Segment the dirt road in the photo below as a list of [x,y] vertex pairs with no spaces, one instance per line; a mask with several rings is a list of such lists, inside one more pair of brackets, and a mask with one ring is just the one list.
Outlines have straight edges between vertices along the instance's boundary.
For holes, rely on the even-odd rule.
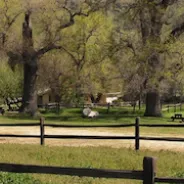
[[[73,139],[45,139],[45,144],[49,146],[73,146],[77,147],[84,146],[108,146],[116,148],[124,147],[129,148],[134,148],[134,140],[89,140],[85,139],[81,140]],[[60,135],[95,135],[100,136],[98,135],[105,136],[122,136],[124,135],[135,136],[131,133],[117,133],[111,130],[105,129],[107,130],[91,129],[82,129],[60,128],[56,128],[46,127],[45,130],[45,134]],[[140,147],[141,149],[162,150],[169,150],[180,151],[184,152],[184,142],[179,142],[157,141],[142,141],[144,140],[140,141]],[[39,127],[0,127],[0,134],[10,134],[31,135],[40,135],[40,131]],[[40,144],[40,140],[35,138],[0,138],[0,143],[8,143],[29,144]],[[159,136],[157,135],[151,135],[154,136]]]

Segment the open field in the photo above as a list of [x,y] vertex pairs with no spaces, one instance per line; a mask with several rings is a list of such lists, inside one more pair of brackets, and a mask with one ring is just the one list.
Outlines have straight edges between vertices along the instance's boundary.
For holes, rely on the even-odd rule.
[[[135,123],[135,117],[140,115],[140,124],[178,124],[182,123],[178,120],[172,122],[170,118],[174,113],[173,112],[167,113],[168,112],[163,113],[163,117],[159,118],[151,117],[143,117],[143,110],[137,112],[133,115],[131,109],[122,109],[112,108],[108,115],[105,108],[99,109],[101,116],[95,119],[81,118],[81,109],[74,108],[70,109],[62,109],[59,114],[52,112],[42,112],[41,116],[45,116],[45,123],[57,124],[78,125],[111,125],[118,124]],[[135,127],[111,128],[59,128],[45,127],[45,133],[52,135],[87,135],[110,136],[135,136]],[[70,146],[99,146],[103,145],[113,147],[123,147],[134,148],[134,140],[73,140],[62,139],[58,140],[52,139],[47,139],[45,143],[49,145]],[[184,127],[172,128],[143,127],[140,127],[140,136],[168,137],[177,137],[184,138]],[[171,150],[184,151],[184,147],[183,143],[179,142],[153,141],[143,141],[143,139],[140,143],[140,148],[156,150],[167,149]],[[31,118],[27,116],[18,114],[13,112],[7,114],[4,116],[0,116],[0,123],[38,123],[40,118]],[[0,127],[1,134],[10,134],[33,135],[40,135],[40,131],[39,127]],[[0,143],[4,143],[39,144],[40,140],[39,139],[11,138],[1,138]]]
[[[184,153],[177,152],[159,151],[152,151],[146,150],[137,152],[129,149],[123,149],[125,148],[118,149],[106,147],[80,147],[76,148],[70,147],[55,147],[45,146],[43,147],[35,145],[28,145],[6,144],[1,144],[0,147],[1,150],[0,155],[0,162],[23,164],[48,165],[49,166],[76,167],[95,168],[126,170],[142,170],[142,161],[144,156],[153,156],[157,158],[157,170],[158,176],[172,176],[179,177],[184,176],[183,163],[184,165]],[[109,179],[98,179],[83,177],[85,178],[77,177],[64,176],[48,175],[43,175],[33,174],[32,176],[36,179],[40,179],[43,183],[52,184],[58,184],[62,183],[69,184],[73,183],[78,184],[102,184],[118,184],[122,183],[127,184],[137,184],[141,182],[131,180]]]
[[[145,117],[143,116],[144,110],[145,109],[143,109],[139,111],[138,110],[134,113],[132,113],[132,108],[130,107],[128,108],[111,108],[109,113],[107,114],[106,110],[105,108],[101,108],[97,109],[96,110],[100,112],[100,117],[94,119],[82,118],[82,109],[78,108],[62,109],[59,114],[54,112],[49,112],[41,111],[40,117],[41,116],[45,117],[45,123],[63,124],[80,125],[88,125],[92,124],[93,125],[118,124],[135,123],[135,118],[139,116],[140,118],[140,124],[170,124],[172,123],[177,124],[181,124],[180,120],[175,120],[175,122],[172,122],[170,117],[174,115],[174,109],[171,109],[169,113],[164,111],[163,112],[163,117],[158,118],[154,117]],[[22,115],[18,114],[15,112],[8,112],[4,116],[0,116],[0,123],[38,123],[39,121],[39,117],[37,118],[31,118],[26,115]],[[166,135],[171,134],[175,136],[183,136],[184,130],[183,128],[151,128],[150,132],[150,128],[142,127],[141,129],[141,133],[144,134],[164,134]],[[108,128],[108,132],[109,130],[113,132],[122,133],[124,132],[129,133],[134,132],[134,128],[115,128],[117,129]],[[179,112],[178,108],[176,113],[183,113],[184,115],[184,111]]]
[[[153,156],[157,158],[157,170],[158,176],[167,176],[184,177],[184,171],[183,167],[184,163],[184,143],[176,142],[169,142],[141,141],[140,146],[141,150],[137,152],[133,150],[135,141],[121,140],[56,140],[50,139],[46,140],[46,146],[39,146],[40,139],[3,138],[0,138],[0,162],[23,164],[30,164],[54,166],[97,168],[109,169],[138,170],[142,170],[142,161],[144,156]],[[112,109],[109,114],[106,113],[106,109],[99,109],[101,116],[96,119],[81,118],[81,109],[73,109],[63,109],[59,114],[52,112],[43,113],[40,115],[45,117],[45,123],[82,125],[88,125],[92,124],[97,125],[135,123],[135,117],[139,116],[141,120],[140,123],[149,124],[153,123],[158,124],[164,123],[165,124],[182,124],[179,121],[171,122],[170,118],[175,112],[164,112],[162,118],[143,117],[143,111],[137,112],[134,115],[130,110]],[[77,177],[33,174],[30,179],[29,175],[4,174],[3,176],[7,181],[7,177],[20,178],[20,180],[27,179],[33,183],[37,184],[37,182],[32,180],[39,180],[38,183],[51,184],[74,184],[123,184],[137,184],[142,183],[137,181],[129,180],[89,178],[85,177],[83,178]],[[46,127],[46,134],[79,135],[134,135],[134,127],[128,128],[79,128],[75,129]],[[149,128],[141,127],[141,135],[158,136],[184,137],[184,128]],[[27,116],[18,114],[13,112],[14,113],[8,113],[4,116],[0,116],[0,123],[38,123],[40,118],[31,118]],[[39,127],[0,127],[1,133],[24,134],[32,134],[39,135]]]

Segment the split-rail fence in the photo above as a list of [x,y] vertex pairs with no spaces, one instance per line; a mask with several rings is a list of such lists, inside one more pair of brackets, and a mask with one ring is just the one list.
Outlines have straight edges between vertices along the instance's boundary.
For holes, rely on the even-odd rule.
[[[139,150],[140,148],[140,141],[143,140],[163,141],[167,141],[184,142],[184,138],[182,137],[163,137],[145,136],[141,136],[140,133],[140,128],[143,127],[147,127],[152,128],[150,127],[165,128],[184,128],[184,123],[178,124],[172,124],[174,123],[168,124],[144,124],[140,123],[140,118],[137,117],[135,120],[135,123],[124,124],[106,125],[71,125],[51,124],[45,123],[44,118],[40,118],[40,122],[38,123],[30,123],[22,124],[24,123],[12,124],[0,124],[0,127],[11,127],[15,126],[20,127],[39,126],[40,128],[40,135],[25,135],[5,134],[0,134],[0,137],[4,137],[25,138],[39,138],[40,140],[40,144],[43,145],[45,144],[45,139],[49,139],[47,138],[54,139],[100,139],[107,140],[105,139],[114,140],[134,140],[135,142],[135,150]],[[66,128],[117,128],[130,127],[134,127],[135,129],[134,136],[123,136],[125,135],[119,136],[106,136],[86,135],[57,135],[45,134],[45,127]]]
[[29,165],[16,164],[4,163],[0,163],[0,172],[24,173],[28,173],[49,174],[66,175],[73,176],[85,177],[104,178],[127,179],[137,180],[142,181],[143,184],[156,184],[157,182],[162,183],[184,183],[184,178],[161,177],[156,177],[156,159],[152,157],[144,157],[143,162],[143,170],[113,170],[107,169],[83,168],[61,167],[51,166]]

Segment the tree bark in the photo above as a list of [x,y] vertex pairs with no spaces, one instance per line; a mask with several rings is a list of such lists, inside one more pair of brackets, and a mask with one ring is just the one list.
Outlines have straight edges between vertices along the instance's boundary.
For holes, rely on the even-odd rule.
[[35,57],[35,51],[33,47],[33,40],[32,33],[32,29],[30,25],[30,12],[27,12],[25,15],[25,19],[23,25],[23,33],[22,31],[23,39],[23,49],[22,56],[24,67],[24,81],[23,96],[23,100],[22,105],[20,111],[23,112],[30,113],[34,117],[37,111],[37,100],[36,83],[38,66],[37,57]]
[[[157,49],[154,48],[154,45],[153,48],[150,54],[149,58],[147,58],[147,65],[149,73],[148,74],[148,81],[149,85],[147,87],[146,101],[146,105],[145,116],[161,116],[160,100],[159,89],[159,83],[153,84],[151,79],[158,80],[159,73],[161,73],[161,65],[163,62],[160,57],[160,54]],[[161,11],[161,6],[159,7],[155,7],[157,6],[153,4],[152,6],[146,5],[142,7],[142,11],[140,11],[140,23],[142,38],[142,43],[144,48],[147,44],[147,42],[150,42],[157,45],[161,44],[160,35],[161,34],[162,22],[163,11]]]
[[146,108],[144,116],[151,116],[158,117],[162,116],[161,111],[161,109],[160,96],[158,91],[153,91],[155,92],[148,92],[146,95]]
[[29,113],[33,116],[34,116],[37,110],[37,97],[36,86],[37,70],[37,66],[33,66],[26,64],[24,64],[24,81],[23,96],[23,100],[21,110],[23,112]]

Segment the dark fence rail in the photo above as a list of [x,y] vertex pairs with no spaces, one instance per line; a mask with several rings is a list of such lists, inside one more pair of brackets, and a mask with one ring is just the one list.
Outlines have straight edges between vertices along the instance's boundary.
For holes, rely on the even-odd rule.
[[156,182],[165,183],[184,183],[184,178],[165,178],[167,177],[162,178],[156,177],[156,163],[155,158],[149,157],[144,157],[143,162],[143,170],[120,170],[100,169],[79,168],[65,167],[46,166],[30,165],[12,164],[4,163],[0,163],[0,171],[3,172],[24,173],[29,173],[50,174],[67,175],[71,176],[90,177],[106,178],[127,179],[141,180],[143,184],[155,184]]
[[162,127],[163,128],[168,127],[173,128],[184,127],[184,124],[141,124],[138,126],[143,127]]
[[156,176],[155,181],[155,182],[166,183],[176,183],[174,184],[178,183],[180,184],[184,183],[184,178],[157,178]]
[[40,123],[25,123],[27,124],[23,123],[25,124],[21,123],[18,123],[14,124],[16,123],[10,124],[6,124],[8,123],[4,124],[6,123],[2,124],[0,124],[0,127],[4,126],[8,127],[8,126],[12,127],[21,126],[25,127],[26,126],[40,126]]
[[[133,124],[126,124],[106,125],[67,125],[49,124],[45,124],[44,122],[44,118],[40,118],[40,123],[34,123],[20,124],[22,123],[14,124],[0,124],[0,127],[5,126],[9,127],[12,126],[27,126],[25,127],[32,126],[39,126],[40,128],[40,135],[24,135],[4,134],[0,134],[0,137],[29,138],[40,138],[40,144],[44,146],[45,140],[46,139],[48,138],[53,139],[101,139],[105,140],[106,139],[115,140],[119,139],[120,140],[134,140],[135,142],[135,150],[139,150],[140,148],[140,140],[144,140],[165,141],[171,141],[184,142],[184,137],[164,137],[144,136],[140,136],[140,129],[141,127],[145,127],[152,128],[150,127],[166,128],[170,128],[168,127],[175,128],[184,128],[184,124],[140,124],[140,119],[138,118],[135,119],[135,123]],[[45,127],[66,128],[108,128],[133,127],[135,128],[135,132],[134,136],[105,136],[85,135],[55,135],[45,134]]]
[[114,128],[118,127],[116,128],[120,127],[118,128],[123,127],[133,127],[136,125],[134,124],[124,124],[110,125],[64,125],[54,124],[50,124],[46,123],[48,124],[44,124],[44,126],[53,127],[68,128]]
[[7,134],[0,134],[0,137],[7,137],[12,138],[10,137],[21,138],[40,138],[40,135],[21,135]]
[[57,174],[75,176],[95,177],[104,178],[122,178],[131,179],[142,180],[142,172],[140,171],[124,171],[114,170],[98,169],[78,168],[59,167],[47,166],[26,165],[15,164],[11,164],[1,163],[0,166],[0,171],[6,172],[25,173],[31,173],[50,174]]
[[48,138],[63,139],[108,139],[112,140],[116,139],[114,140],[121,139],[127,139],[131,140],[130,139],[134,140],[136,138],[133,136],[86,136],[82,135],[84,136],[72,135],[44,135],[44,138]]

